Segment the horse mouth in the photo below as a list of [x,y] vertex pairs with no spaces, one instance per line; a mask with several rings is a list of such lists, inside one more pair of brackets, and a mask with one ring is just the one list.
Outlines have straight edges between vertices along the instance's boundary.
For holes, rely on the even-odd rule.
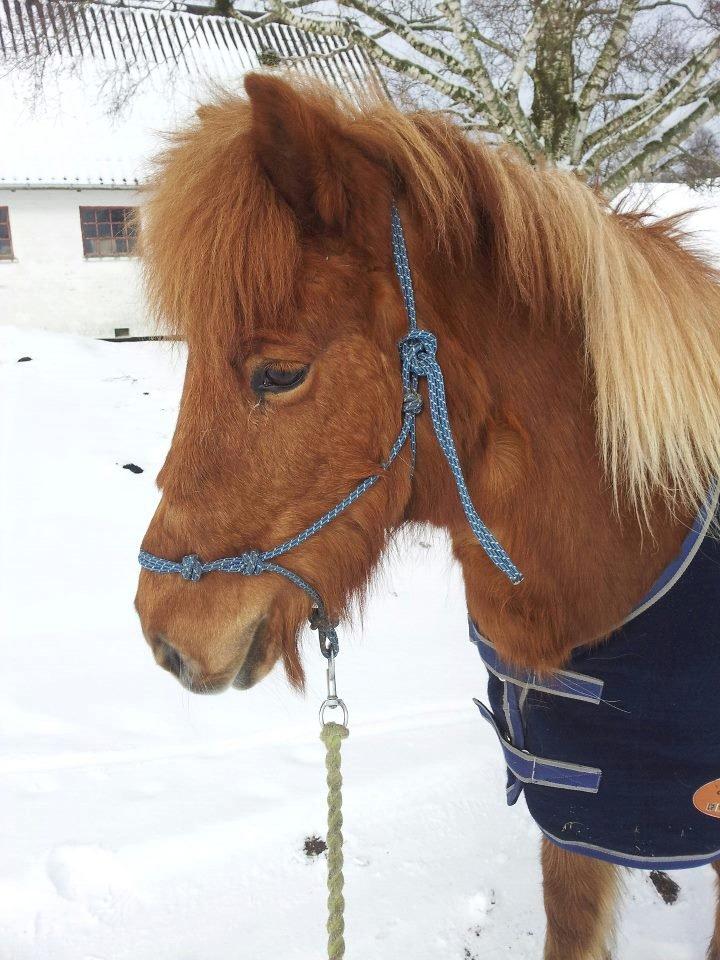
[[239,646],[244,646],[246,651],[239,669],[231,667],[219,673],[207,674],[200,669],[197,663],[182,656],[160,635],[153,638],[151,645],[157,663],[165,670],[173,674],[183,687],[191,693],[203,695],[219,694],[231,687],[240,690],[248,690],[265,676],[273,664],[268,659],[265,641],[267,634],[267,616],[262,615],[248,625],[240,637]]
[[215,695],[224,692],[228,687],[228,681],[224,679],[217,680],[194,677],[187,675],[182,675],[177,677],[182,686],[191,693],[201,695]]

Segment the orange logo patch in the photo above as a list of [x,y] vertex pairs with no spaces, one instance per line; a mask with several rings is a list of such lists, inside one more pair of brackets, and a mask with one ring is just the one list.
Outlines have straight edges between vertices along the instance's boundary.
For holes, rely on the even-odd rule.
[[708,816],[720,819],[720,779],[705,785],[698,789],[694,795],[693,800],[694,806],[702,813]]

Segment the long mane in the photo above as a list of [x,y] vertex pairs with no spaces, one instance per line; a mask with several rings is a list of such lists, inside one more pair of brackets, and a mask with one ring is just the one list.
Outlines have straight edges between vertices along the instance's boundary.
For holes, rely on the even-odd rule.
[[[571,173],[529,165],[510,152],[473,141],[447,119],[426,112],[401,113],[386,102],[355,105],[326,89],[307,87],[302,95],[366,155],[382,165],[409,201],[429,248],[439,245],[459,266],[485,243],[496,284],[507,298],[523,305],[535,322],[584,326],[589,378],[594,382],[599,446],[615,491],[645,511],[651,497],[660,492],[679,507],[694,505],[703,500],[710,480],[720,475],[720,285],[717,271],[690,247],[679,218],[651,221],[641,213],[618,213]],[[159,162],[143,225],[147,283],[152,306],[182,336],[201,342],[207,354],[246,331],[255,316],[282,318],[292,300],[294,279],[301,249],[297,223],[264,177],[252,149],[249,103],[240,97],[224,96],[200,111],[197,123],[177,135]]]

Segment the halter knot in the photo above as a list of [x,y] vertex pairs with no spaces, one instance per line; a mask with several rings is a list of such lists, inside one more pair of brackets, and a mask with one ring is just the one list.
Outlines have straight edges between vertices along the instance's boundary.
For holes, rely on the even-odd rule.
[[435,335],[427,330],[415,330],[404,337],[400,344],[401,355],[410,372],[416,376],[427,376],[430,369],[436,362],[437,341]]
[[183,557],[180,563],[180,573],[182,578],[187,581],[198,582],[203,574],[203,565],[199,558],[196,554],[191,554]]
[[260,551],[256,550],[252,550],[240,555],[238,559],[238,572],[248,576],[253,576],[258,575],[263,572],[263,563]]
[[402,411],[404,416],[409,416],[416,417],[421,413],[423,406],[423,401],[422,397],[418,391],[408,388],[403,395]]

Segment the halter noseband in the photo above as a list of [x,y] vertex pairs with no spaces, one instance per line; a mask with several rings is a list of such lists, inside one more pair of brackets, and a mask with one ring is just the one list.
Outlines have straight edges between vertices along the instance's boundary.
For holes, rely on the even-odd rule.
[[[426,378],[431,420],[436,437],[454,478],[463,510],[474,535],[493,564],[515,584],[522,582],[522,575],[509,556],[480,518],[472,502],[460,465],[448,417],[443,375],[436,357],[437,339],[430,331],[418,328],[413,287],[406,244],[399,211],[393,202],[392,211],[392,245],[394,262],[406,309],[409,331],[399,344],[403,388],[402,427],[382,468],[386,472],[409,440],[414,464],[416,447],[416,417],[420,414],[423,404],[418,389],[419,378]],[[337,624],[328,619],[322,599],[316,590],[299,575],[274,562],[278,558],[304,543],[335,519],[379,481],[382,472],[368,477],[335,506],[298,534],[272,549],[266,551],[252,550],[236,556],[204,562],[195,554],[185,556],[178,562],[160,558],[141,549],[138,562],[144,569],[157,573],[177,573],[187,581],[198,581],[205,573],[220,572],[254,576],[269,572],[283,576],[307,594],[315,607],[309,621],[311,627],[318,630],[321,650],[327,658],[338,654]]]

